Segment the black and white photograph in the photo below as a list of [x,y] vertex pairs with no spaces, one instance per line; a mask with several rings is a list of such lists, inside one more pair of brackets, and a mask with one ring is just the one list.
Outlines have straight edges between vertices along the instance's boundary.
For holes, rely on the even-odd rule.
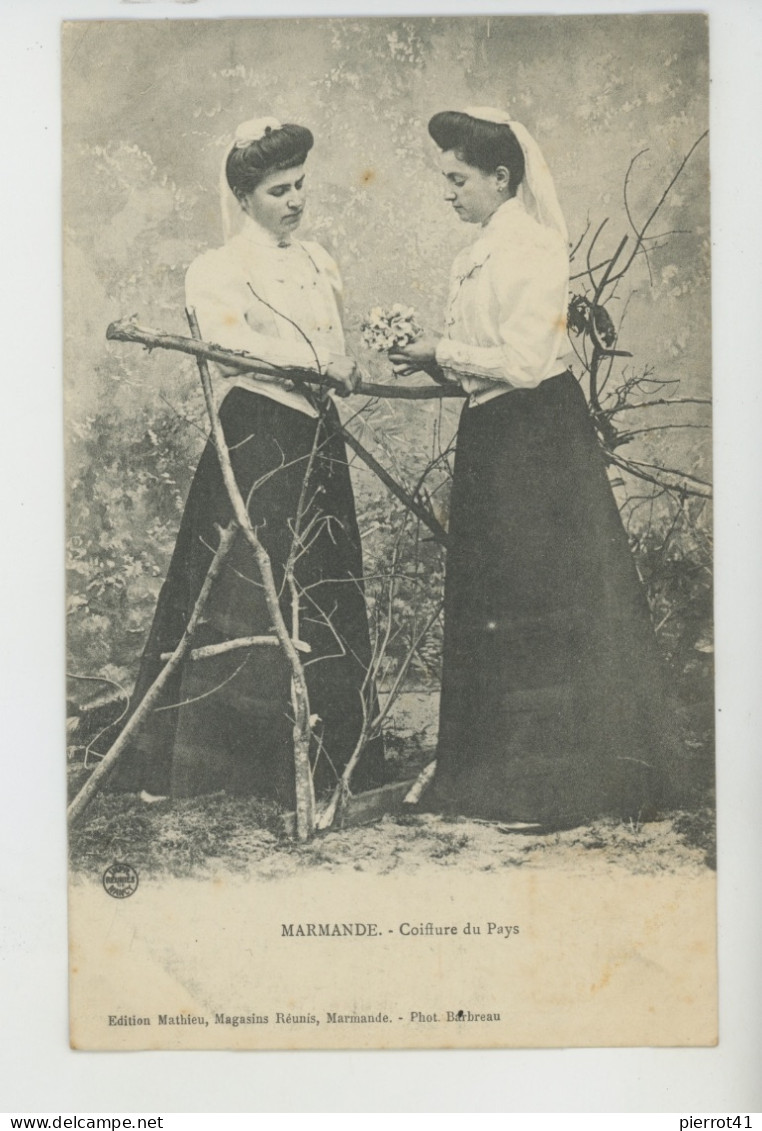
[[265,1112],[514,1112],[540,1128],[571,1119],[680,1129],[755,1126],[759,1109],[759,732],[760,537],[756,302],[762,257],[757,197],[760,15],[752,0],[602,0],[546,6],[538,0],[373,0],[66,0],[3,1],[3,210],[5,392],[2,712],[6,775],[1,822],[2,1103],[13,1126],[33,1115],[61,1125],[191,1127],[215,1111],[221,1126]]
[[705,14],[72,21],[62,28],[67,582],[66,722],[70,869],[71,1038],[74,1048],[332,1048],[712,1045],[717,1040],[708,26]]

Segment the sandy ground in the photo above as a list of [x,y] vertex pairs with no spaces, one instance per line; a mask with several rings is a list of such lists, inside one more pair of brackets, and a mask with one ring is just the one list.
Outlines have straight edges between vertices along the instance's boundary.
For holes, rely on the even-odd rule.
[[[388,814],[370,826],[330,830],[302,846],[282,835],[275,806],[250,798],[235,798],[223,794],[147,805],[130,795],[104,794],[96,798],[80,826],[70,836],[72,870],[98,877],[113,860],[127,860],[144,872],[160,876],[207,876],[227,871],[270,878],[291,875],[303,869],[389,873],[399,869],[414,871],[424,867],[471,869],[477,873],[516,867],[591,872],[623,869],[632,874],[673,872],[692,875],[714,865],[714,819],[709,803],[641,825],[604,819],[578,828],[542,835],[519,834],[498,823],[414,813]],[[398,701],[386,735],[387,753],[395,777],[412,777],[431,759],[436,736],[437,695],[423,690],[406,692]]]

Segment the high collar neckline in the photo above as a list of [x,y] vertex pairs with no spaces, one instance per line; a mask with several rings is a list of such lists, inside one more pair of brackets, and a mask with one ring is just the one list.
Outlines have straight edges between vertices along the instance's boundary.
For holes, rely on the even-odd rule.
[[517,194],[502,203],[492,214],[483,225],[483,230],[488,231],[497,227],[503,222],[517,214],[524,211],[523,203]]
[[261,225],[248,215],[246,215],[241,233],[247,240],[259,246],[264,246],[274,248],[287,248],[293,245],[292,239],[288,236],[279,237]]

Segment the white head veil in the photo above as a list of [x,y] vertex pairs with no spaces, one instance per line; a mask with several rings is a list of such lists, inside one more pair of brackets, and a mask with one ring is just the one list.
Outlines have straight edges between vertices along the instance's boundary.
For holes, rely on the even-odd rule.
[[525,162],[525,175],[517,193],[528,213],[542,225],[558,232],[566,245],[568,242],[568,233],[564,217],[557,198],[552,176],[539,147],[528,131],[522,124],[511,119],[507,113],[496,108],[479,106],[466,108],[463,112],[472,118],[509,126],[521,147]]
[[219,182],[220,207],[224,242],[228,241],[233,233],[236,219],[240,211],[240,206],[229,186],[226,173],[227,160],[233,149],[246,147],[264,137],[268,131],[282,129],[282,124],[274,117],[262,117],[244,122],[237,127],[232,144],[227,146],[222,157]]

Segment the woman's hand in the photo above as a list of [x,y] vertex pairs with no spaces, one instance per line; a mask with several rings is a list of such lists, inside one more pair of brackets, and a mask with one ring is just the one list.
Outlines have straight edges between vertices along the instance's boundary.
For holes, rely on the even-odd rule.
[[355,392],[361,381],[361,374],[354,359],[346,356],[335,355],[328,363],[325,369],[325,375],[340,383],[342,387],[336,390],[338,395],[345,397]]
[[429,371],[436,366],[436,348],[441,335],[426,332],[408,345],[390,351],[389,357],[395,372],[399,376],[405,376],[418,371]]

